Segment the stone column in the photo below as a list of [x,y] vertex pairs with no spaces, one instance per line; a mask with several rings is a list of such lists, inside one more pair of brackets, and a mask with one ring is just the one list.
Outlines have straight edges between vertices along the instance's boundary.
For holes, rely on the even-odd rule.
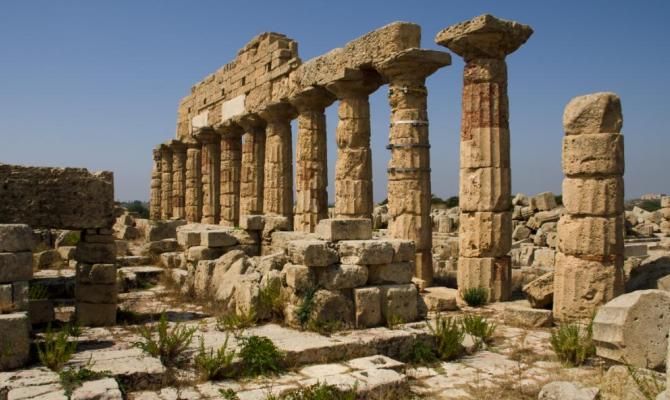
[[389,100],[391,111],[390,143],[388,147],[391,151],[388,174],[389,237],[413,240],[416,246],[415,265],[415,277],[420,280],[422,287],[430,286],[433,278],[432,255],[432,243],[430,151],[428,128],[426,77],[438,69],[451,63],[451,58],[448,53],[416,49],[412,49],[398,53],[381,64],[378,68],[389,82]]
[[242,151],[240,185],[240,215],[254,215],[263,213],[263,200],[265,149],[265,122],[257,116],[252,114],[242,118],[237,122],[244,130],[242,137]]
[[166,220],[171,219],[173,210],[172,203],[172,181],[173,177],[172,172],[173,160],[172,151],[167,144],[161,144],[160,148],[161,154],[161,219]]
[[338,115],[338,123],[336,131],[336,139],[338,150],[337,155],[335,177],[335,216],[346,218],[371,218],[373,206],[372,160],[370,145],[370,110],[368,96],[382,84],[381,78],[377,74],[356,70],[347,70],[343,77],[329,84],[326,88],[335,94],[339,100]]
[[202,217],[202,180],[201,175],[202,171],[201,144],[193,138],[185,142],[187,147],[186,154],[186,172],[185,195],[185,214],[186,220],[190,223],[200,222]]
[[201,154],[202,168],[201,172],[202,186],[202,217],[201,222],[207,224],[217,224],[219,221],[220,205],[219,207],[220,193],[220,180],[219,176],[220,170],[220,137],[211,129],[202,129],[196,132],[195,137],[202,143]]
[[242,128],[236,125],[230,124],[221,128],[221,153],[220,176],[220,224],[228,226],[235,226],[239,225],[240,194],[241,145]]
[[314,232],[317,222],[328,217],[328,198],[327,187],[328,183],[327,166],[327,152],[325,108],[331,104],[335,99],[331,93],[322,88],[312,87],[291,99],[291,103],[298,109],[298,124],[296,158],[296,193],[297,197],[293,228],[297,231]]
[[511,292],[511,265],[508,253],[511,248],[511,180],[509,150],[509,116],[507,92],[507,73],[505,57],[523,45],[533,32],[529,26],[483,14],[471,20],[449,27],[437,34],[436,41],[464,58],[465,62],[462,101],[461,143],[460,154],[460,183],[459,206],[460,210],[459,255],[457,280],[460,292],[476,287],[487,288],[490,301],[501,301],[509,299]]
[[172,217],[176,219],[185,219],[185,185],[186,175],[185,171],[186,157],[186,146],[181,142],[177,140],[172,140],[170,146],[173,154],[172,201],[173,213]]
[[291,119],[295,117],[295,110],[287,103],[278,103],[270,106],[259,114],[266,122],[266,141],[264,175],[264,198],[263,213],[271,215],[278,215],[286,217],[292,224],[293,206],[293,180]]
[[116,324],[117,294],[116,248],[111,228],[101,228],[97,229],[85,229],[81,231],[80,240],[77,245],[75,256],[77,262],[76,269],[75,295],[76,303],[76,317],[77,323],[83,326],[108,326]]
[[152,149],[153,162],[151,175],[150,198],[150,219],[155,220],[161,219],[161,191],[162,187],[161,180],[162,176],[161,169],[162,163],[160,147]]
[[591,319],[597,308],[623,292],[624,216],[624,148],[623,137],[620,133],[623,121],[619,97],[612,93],[596,93],[575,98],[567,104],[563,117],[564,130],[562,167],[565,177],[563,184],[563,202],[567,213],[561,217],[557,227],[558,242],[555,266],[553,314],[557,321],[584,320]]

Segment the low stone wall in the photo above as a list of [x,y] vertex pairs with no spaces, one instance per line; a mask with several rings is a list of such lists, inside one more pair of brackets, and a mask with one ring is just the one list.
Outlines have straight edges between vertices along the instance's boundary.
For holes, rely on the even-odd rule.
[[114,194],[113,173],[108,171],[92,173],[85,169],[72,168],[29,167],[4,164],[0,165],[0,223],[20,223],[27,224],[34,228],[82,229],[110,227],[114,224]]

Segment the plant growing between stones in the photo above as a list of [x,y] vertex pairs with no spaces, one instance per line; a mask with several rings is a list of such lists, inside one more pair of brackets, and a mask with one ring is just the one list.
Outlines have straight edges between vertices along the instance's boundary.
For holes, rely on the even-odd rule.
[[648,400],[652,400],[656,399],[658,395],[666,389],[665,385],[662,381],[652,374],[644,374],[640,373],[639,369],[624,361],[629,375],[644,398]]
[[295,312],[297,320],[303,328],[307,325],[310,320],[313,309],[315,305],[315,300],[316,288],[310,288],[305,291],[302,300]]
[[462,296],[464,300],[469,306],[474,307],[479,307],[485,305],[488,301],[488,289],[483,287],[473,287],[465,289],[462,293]]
[[81,336],[82,332],[82,328],[75,322],[76,323],[68,323],[63,327],[64,331],[66,331],[68,335],[73,337],[77,337]]
[[462,351],[462,343],[464,339],[464,332],[461,325],[457,320],[450,317],[443,317],[438,315],[435,321],[435,326],[433,327],[431,323],[427,321],[427,326],[435,338],[436,344],[436,352],[440,359],[446,361],[452,360],[458,357]]
[[219,393],[222,397],[225,400],[239,400],[239,398],[234,390],[230,388],[226,389],[219,389]]
[[561,362],[570,366],[578,366],[583,364],[588,357],[595,355],[595,347],[592,341],[592,322],[585,326],[575,323],[563,324],[553,331],[551,335],[550,341],[552,348]]
[[405,323],[405,321],[401,316],[394,314],[390,314],[386,321],[387,323],[387,328],[393,330],[397,329],[401,325]]
[[140,326],[138,332],[144,341],[135,342],[133,345],[138,348],[154,357],[159,357],[162,363],[166,366],[170,367],[179,365],[183,360],[183,354],[190,344],[197,327],[187,327],[177,323],[170,329],[166,314],[162,313],[159,321],[156,325]]
[[405,361],[411,364],[429,364],[434,362],[438,359],[435,353],[435,349],[429,344],[422,340],[418,340],[413,342],[411,347],[405,354],[403,358]]
[[241,347],[239,351],[239,356],[242,362],[244,375],[252,377],[261,375],[276,374],[283,370],[283,355],[268,337],[254,336],[245,337],[240,339]]
[[98,372],[90,369],[93,365],[90,359],[84,367],[70,368],[65,369],[59,372],[59,379],[62,386],[63,386],[66,397],[69,399],[75,389],[81,386],[84,382],[96,380],[111,376],[111,371],[102,371]]
[[66,330],[53,331],[49,325],[44,335],[44,341],[42,344],[38,343],[36,345],[39,359],[42,364],[53,371],[60,371],[67,362],[69,361],[76,350],[77,346],[77,342],[71,342],[68,340],[69,336]]
[[228,350],[228,344],[229,336],[226,335],[224,343],[216,352],[212,349],[207,350],[204,344],[204,340],[201,336],[199,350],[194,360],[195,366],[201,379],[204,381],[215,380],[233,377],[236,372],[232,367],[232,362],[235,356],[235,350]]
[[286,300],[281,291],[281,283],[278,281],[272,281],[260,288],[258,300],[258,310],[260,315],[265,319],[272,321],[284,321],[284,309]]
[[31,285],[28,292],[28,296],[30,300],[40,300],[47,299],[48,297],[48,291],[46,287],[42,285]]
[[496,324],[490,322],[485,318],[478,315],[465,315],[461,320],[461,322],[464,332],[469,334],[476,339],[476,347],[479,348],[482,343],[489,344],[496,329]]
[[227,313],[217,318],[216,326],[217,330],[224,332],[232,332],[236,337],[241,335],[242,331],[253,326],[257,323],[256,312],[252,309],[245,313]]

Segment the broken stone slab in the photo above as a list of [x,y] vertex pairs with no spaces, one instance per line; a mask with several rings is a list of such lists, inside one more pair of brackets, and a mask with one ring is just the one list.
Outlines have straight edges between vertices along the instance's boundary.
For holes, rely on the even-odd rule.
[[185,230],[177,230],[177,241],[180,246],[186,249],[195,246],[199,246],[201,242],[201,231],[188,230],[184,229]]
[[532,308],[521,305],[512,304],[505,307],[503,313],[503,319],[506,325],[527,328],[551,327],[553,320],[551,310],[537,309]]
[[19,252],[29,252],[33,250],[35,246],[32,229],[28,225],[22,224],[0,224],[0,252],[10,252],[14,253]]
[[596,387],[588,387],[584,388],[572,382],[562,381],[555,381],[547,384],[543,386],[538,396],[538,400],[596,400],[600,398],[600,389]]
[[239,224],[241,228],[246,230],[259,231],[263,231],[265,224],[265,220],[263,215],[241,215]]
[[668,333],[670,329],[670,293],[659,290],[650,289],[632,292],[617,297],[600,307],[593,321],[593,338],[598,356],[644,368],[656,369],[664,364],[666,358],[668,345]]
[[229,230],[205,230],[201,232],[201,237],[200,244],[203,246],[213,248],[232,246],[238,243],[237,239],[231,234]]
[[421,294],[429,311],[441,312],[442,311],[451,311],[458,310],[458,289],[443,287],[428,287]]
[[33,254],[33,264],[34,268],[39,269],[56,269],[61,267],[63,263],[62,259],[59,252],[55,249],[47,250]]
[[522,289],[533,308],[548,308],[552,306],[554,291],[554,272],[548,272],[527,284]]
[[336,263],[339,259],[337,252],[329,247],[327,242],[319,240],[297,240],[288,242],[288,246],[287,250],[289,257],[294,264],[301,264],[312,267],[324,267]]
[[342,263],[349,264],[358,264],[362,265],[379,264],[388,264],[392,262],[394,253],[391,243],[383,240],[343,240],[338,243],[338,252]]
[[0,336],[3,349],[0,353],[0,370],[5,370],[18,368],[23,366],[28,362],[30,353],[30,340],[29,336],[31,327],[29,318],[26,312],[18,312],[9,314],[0,314]]
[[288,286],[296,291],[303,291],[313,287],[315,282],[314,272],[309,267],[302,265],[288,263],[284,267],[282,271],[283,278]]
[[563,124],[566,135],[576,135],[598,133],[620,133],[623,122],[622,112],[620,99],[615,93],[607,92],[600,92],[592,94],[576,97],[571,100],[566,107],[563,116]]
[[386,239],[386,241],[390,243],[393,248],[394,252],[393,261],[394,263],[401,262],[409,262],[414,261],[415,253],[415,246],[414,242],[410,240],[396,239]]
[[21,252],[13,253],[5,252],[0,254],[0,283],[9,283],[17,281],[24,281],[29,280],[33,277],[32,258],[32,252]]
[[540,211],[547,211],[552,210],[557,207],[555,196],[552,192],[542,192],[530,198],[529,204],[531,208]]
[[367,240],[372,238],[372,224],[370,219],[349,219],[339,218],[337,219],[324,219],[319,222],[315,229],[315,235],[321,239],[329,241],[352,240]]

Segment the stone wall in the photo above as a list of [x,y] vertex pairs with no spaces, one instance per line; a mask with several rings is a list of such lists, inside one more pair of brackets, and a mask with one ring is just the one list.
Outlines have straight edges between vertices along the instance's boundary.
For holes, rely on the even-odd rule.
[[91,173],[86,169],[72,168],[30,167],[0,164],[0,223],[23,223],[35,228],[84,229],[90,228],[111,227],[114,222],[114,188],[112,172],[101,172]]

